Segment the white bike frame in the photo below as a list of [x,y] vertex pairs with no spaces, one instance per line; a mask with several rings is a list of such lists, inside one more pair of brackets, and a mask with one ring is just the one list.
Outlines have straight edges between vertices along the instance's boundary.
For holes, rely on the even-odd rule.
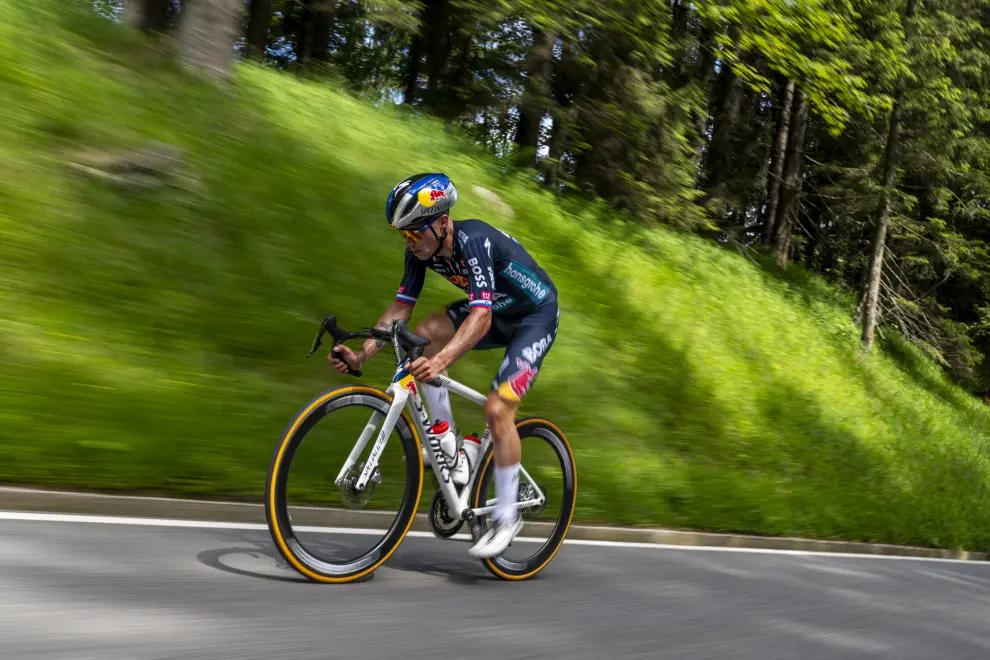
[[[383,415],[378,412],[373,413],[340,471],[335,481],[338,485],[363,452],[375,430],[381,425],[377,438],[355,486],[358,492],[363,490],[376,472],[379,460],[403,408],[407,408],[412,418],[430,464],[439,484],[451,517],[466,520],[489,513],[494,510],[497,499],[486,500],[484,506],[476,508],[469,507],[470,495],[476,479],[480,476],[481,460],[476,462],[465,485],[458,491],[450,476],[450,468],[436,438],[429,433],[430,417],[415,381],[404,365],[405,361],[396,348],[398,366],[387,392],[393,399],[382,425]],[[432,383],[483,407],[487,403],[484,395],[450,378],[439,376]],[[521,510],[542,506],[546,496],[522,465],[519,477],[532,487],[536,497],[516,503],[516,509]],[[486,425],[478,456],[482,458],[492,442],[490,429]]]

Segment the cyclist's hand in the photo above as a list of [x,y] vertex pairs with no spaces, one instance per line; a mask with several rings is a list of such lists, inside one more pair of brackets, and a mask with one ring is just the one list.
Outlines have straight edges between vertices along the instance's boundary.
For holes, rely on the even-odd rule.
[[[348,366],[352,369],[357,370],[361,368],[361,361],[358,355],[349,348],[343,345],[338,345],[331,350],[326,359],[332,364],[335,369],[344,374],[348,374]],[[345,360],[340,360],[335,353],[341,354]]]
[[421,382],[432,382],[446,367],[439,363],[436,357],[431,358],[421,357],[417,359],[409,365],[408,369],[415,379]]

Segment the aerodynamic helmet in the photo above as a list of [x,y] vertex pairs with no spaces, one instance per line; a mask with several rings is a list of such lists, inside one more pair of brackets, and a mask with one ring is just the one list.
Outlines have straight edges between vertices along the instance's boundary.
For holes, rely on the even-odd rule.
[[439,216],[450,211],[457,199],[457,189],[444,173],[422,173],[407,177],[393,188],[388,198],[386,212],[389,225],[398,230],[418,230],[430,224]]

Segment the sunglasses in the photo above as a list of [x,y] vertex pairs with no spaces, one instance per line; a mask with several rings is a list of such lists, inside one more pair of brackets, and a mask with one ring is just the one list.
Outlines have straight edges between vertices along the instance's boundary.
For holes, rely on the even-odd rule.
[[399,230],[402,235],[406,238],[411,239],[415,242],[419,242],[423,237],[423,232],[416,230]]

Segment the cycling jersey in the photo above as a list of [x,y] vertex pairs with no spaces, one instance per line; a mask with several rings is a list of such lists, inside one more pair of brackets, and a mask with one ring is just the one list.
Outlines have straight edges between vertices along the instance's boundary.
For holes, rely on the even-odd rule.
[[422,262],[407,248],[405,255],[405,272],[395,300],[401,303],[414,305],[422,290],[427,268],[431,269],[467,293],[470,307],[489,307],[496,316],[516,318],[524,316],[542,307],[556,304],[557,290],[547,274],[518,242],[507,234],[477,219],[453,222],[454,242],[451,260],[437,255]]
[[[519,402],[532,385],[546,357],[556,338],[559,322],[559,307],[556,302],[540,307],[523,317],[493,316],[491,325],[485,336],[474,346],[474,350],[506,349],[503,360],[492,384],[492,389],[498,392],[502,398]],[[469,301],[461,300],[446,305],[447,314],[457,331],[470,314]]]

